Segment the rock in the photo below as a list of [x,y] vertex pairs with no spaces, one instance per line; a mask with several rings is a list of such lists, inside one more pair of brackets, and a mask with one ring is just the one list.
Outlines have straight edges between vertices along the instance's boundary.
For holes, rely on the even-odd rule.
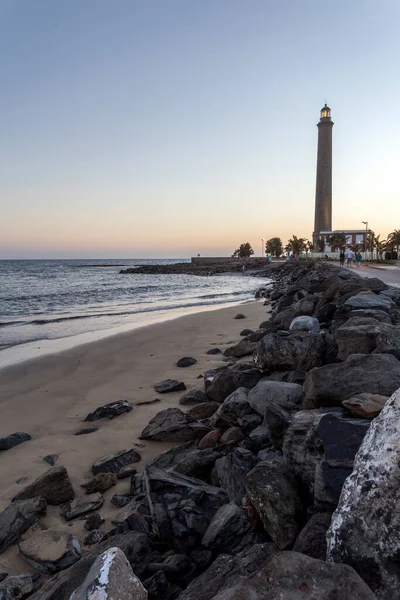
[[353,354],[370,354],[376,347],[377,343],[377,339],[382,328],[386,326],[379,323],[372,319],[349,318],[346,322],[335,330],[334,336],[338,346],[338,359],[343,361]]
[[109,489],[117,483],[117,478],[115,473],[98,473],[89,481],[80,486],[85,489],[86,494],[91,494],[97,492],[103,492]]
[[297,536],[302,516],[302,507],[294,476],[281,460],[273,460],[260,463],[245,477],[245,487],[247,496],[262,522],[265,530],[280,550],[292,545]]
[[208,402],[210,400],[205,393],[201,390],[189,390],[180,398],[179,403],[181,405],[196,405],[202,403]]
[[98,431],[100,429],[97,427],[86,427],[88,428],[83,428],[74,433],[75,436],[85,435],[88,434]]
[[353,296],[346,301],[344,305],[351,310],[360,309],[365,309],[382,310],[385,312],[390,313],[395,304],[389,298],[374,294],[370,294],[360,293]]
[[258,330],[250,334],[244,338],[247,342],[252,342],[254,343],[260,341],[268,332],[267,330],[263,329],[258,329]]
[[251,329],[245,329],[240,332],[240,336],[248,336],[254,333],[255,332]]
[[247,317],[244,314],[240,313],[239,313],[233,318],[236,319],[243,319]]
[[100,528],[100,526],[104,523],[104,519],[102,519],[98,512],[92,512],[88,517],[85,522],[84,528],[89,531],[95,530]]
[[255,348],[255,344],[245,339],[239,342],[233,346],[227,348],[224,352],[224,356],[229,357],[234,357],[239,358],[248,355],[252,355]]
[[0,553],[12,544],[16,542],[22,534],[46,512],[47,503],[44,498],[39,496],[34,498],[14,502],[8,506],[5,510],[0,513]]
[[216,374],[210,382],[206,390],[207,395],[210,399],[221,403],[238,388],[243,387],[250,389],[255,386],[262,377],[261,372],[255,368],[248,368],[242,371],[230,369],[225,369]]
[[258,425],[254,430],[249,433],[249,438],[253,444],[257,447],[257,451],[266,445],[270,445],[270,441],[267,427],[263,425]]
[[289,329],[291,331],[303,331],[312,333],[317,334],[320,332],[319,320],[311,316],[299,316],[292,320]]
[[186,390],[186,386],[184,382],[175,380],[168,379],[154,385],[154,389],[159,393],[167,393],[179,391]]
[[149,423],[141,433],[140,439],[145,439],[157,441],[182,442],[202,438],[211,428],[197,421],[191,416],[177,408],[168,408],[158,413]]
[[99,493],[97,493],[81,498],[77,498],[72,502],[62,505],[60,509],[60,514],[65,520],[69,521],[93,511],[97,511],[103,506],[104,500],[103,496]]
[[99,473],[118,473],[123,466],[141,461],[141,455],[137,450],[133,449],[128,450],[122,450],[112,455],[106,456],[98,460],[93,464],[92,469],[93,474],[96,475]]
[[168,469],[174,466],[184,457],[189,454],[195,449],[197,449],[198,443],[197,441],[190,441],[183,444],[174,447],[166,451],[155,457],[146,464],[147,467],[155,467],[161,469]]
[[78,539],[74,536],[67,533],[53,530],[47,530],[43,531],[36,531],[26,539],[20,542],[19,547],[19,551],[24,560],[39,572],[49,575],[51,575],[65,569],[79,560],[81,556],[81,549]]
[[111,499],[111,503],[118,508],[122,508],[126,505],[132,500],[133,496],[130,494],[124,493],[126,494],[114,494],[112,498]]
[[379,414],[385,405],[388,399],[388,396],[382,396],[378,394],[361,393],[347,400],[343,401],[342,405],[349,410],[356,416],[373,419]]
[[394,356],[381,354],[374,354],[370,355],[352,355],[343,363],[332,364],[317,368],[308,373],[303,389],[304,393],[304,408],[314,408],[320,406],[340,406],[342,401],[360,393],[366,392],[389,396],[400,386],[400,363]]
[[378,600],[374,594],[352,568],[345,565],[332,565],[296,552],[279,552],[271,556],[255,575],[234,587],[230,587],[220,594],[213,596],[211,600],[329,600]]
[[87,546],[93,545],[96,544],[101,541],[102,537],[102,536],[101,532],[97,529],[93,529],[84,539],[83,544]]
[[394,356],[400,360],[400,327],[396,327],[392,325],[385,324],[381,326],[381,329],[376,338],[376,347],[373,352],[376,353],[390,354]]
[[324,338],[320,335],[300,331],[298,332],[291,332],[288,337],[283,337],[277,334],[272,333],[265,336],[262,339],[257,345],[254,354],[254,361],[256,366],[260,369],[267,369],[271,371],[294,370],[298,369],[308,371],[323,364],[323,360],[325,348]]
[[5,451],[10,449],[24,442],[28,441],[32,439],[30,435],[26,433],[21,432],[17,432],[12,434],[5,437],[0,437],[0,451]]
[[120,479],[124,479],[136,474],[137,470],[131,463],[120,468],[116,475],[118,480]]
[[310,298],[311,299],[303,298],[301,299],[294,304],[294,309],[297,316],[312,316],[314,311],[315,304],[314,300]]
[[145,401],[138,402],[136,403],[135,404],[136,407],[140,406],[149,405],[153,405],[153,404],[161,402],[161,400],[157,398],[154,399]]
[[247,429],[251,429],[261,423],[261,418],[252,408],[248,400],[249,390],[243,387],[236,390],[227,397],[214,414],[211,419],[211,424],[216,427],[221,427],[238,426]]
[[146,591],[138,578],[134,573],[124,553],[119,548],[110,548],[100,555],[94,562],[82,584],[71,595],[70,600],[147,600],[148,596]]
[[337,308],[335,304],[333,303],[329,303],[325,304],[320,307],[315,311],[314,316],[319,322],[320,323],[329,323],[333,318]]
[[180,359],[179,359],[175,366],[183,368],[185,367],[189,367],[197,363],[197,360],[191,357],[184,357]]
[[382,310],[376,309],[354,309],[350,311],[350,313],[346,306],[344,309],[344,314],[348,314],[350,318],[372,318],[381,323],[391,324],[391,320],[390,315],[386,312]]
[[268,320],[263,322],[259,325],[259,329],[262,330],[266,331],[266,333],[276,333],[278,329],[278,326],[274,323],[272,321]]
[[333,516],[328,536],[328,560],[351,565],[370,586],[381,600],[391,599],[397,596],[400,582],[400,569],[397,556],[400,542],[400,530],[398,526],[398,509],[400,498],[400,489],[398,483],[400,476],[400,434],[398,424],[400,416],[400,390],[397,390],[387,402],[381,412],[372,422],[355,458],[353,471],[344,484],[338,507]]
[[206,419],[212,416],[216,412],[220,405],[218,403],[211,401],[203,402],[200,404],[194,406],[187,411],[187,413],[196,420]]
[[327,547],[326,536],[332,517],[332,513],[322,512],[313,515],[298,535],[293,547],[293,551],[299,552],[320,560],[325,561]]
[[239,427],[231,427],[221,436],[220,443],[223,444],[239,444],[244,438],[245,437],[242,431]]
[[128,506],[125,510],[120,512],[116,518],[112,519],[112,523],[118,525],[116,527],[104,535],[102,539],[105,540],[118,534],[132,531],[148,535],[150,531],[149,522],[148,518],[138,513],[131,513],[137,506],[137,502],[135,507],[132,502],[132,505]]
[[207,350],[206,354],[211,355],[215,355],[220,354],[223,352],[218,348],[212,348],[208,350]]
[[63,466],[55,466],[48,470],[42,475],[36,479],[33,483],[25,488],[14,497],[12,501],[24,500],[40,496],[44,498],[49,505],[59,505],[70,501],[75,497],[75,493],[72,487],[66,468]]
[[51,455],[46,455],[44,458],[43,456],[43,460],[49,464],[49,465],[54,466],[58,459],[58,455],[54,454],[49,454]]
[[179,461],[172,471],[209,482],[211,469],[213,468],[216,460],[221,456],[220,453],[214,451],[210,448],[194,450]]
[[[179,600],[212,600],[216,594],[255,573],[268,558],[272,553],[276,552],[276,547],[271,543],[258,544],[235,555],[221,554],[205,572],[191,582],[187,589],[179,596]],[[247,596],[244,600],[253,600]]]
[[241,506],[243,497],[245,494],[245,476],[253,469],[257,462],[255,455],[251,451],[241,448],[236,448],[232,453],[220,458],[215,461],[215,470],[218,481],[220,485],[227,493],[229,501]]
[[170,597],[171,591],[171,587],[169,582],[164,573],[160,570],[150,577],[143,582],[143,586],[147,591],[149,600],[164,600]]
[[99,407],[94,411],[88,414],[84,420],[90,422],[103,418],[113,419],[118,416],[124,413],[129,412],[133,409],[132,404],[127,400],[120,400],[118,401],[112,402]]
[[209,526],[202,539],[202,545],[216,553],[220,554],[223,553],[236,554],[255,543],[256,537],[253,531],[253,524],[243,509],[238,507],[234,502],[221,507],[215,514]]
[[0,596],[1,600],[22,600],[29,597],[33,593],[40,587],[39,574],[30,574],[12,575],[8,576],[5,573],[6,577],[2,579],[0,585]]
[[200,440],[199,445],[199,449],[203,450],[206,449],[212,448],[217,445],[219,444],[222,434],[222,432],[218,429],[214,430],[213,430],[208,433]]

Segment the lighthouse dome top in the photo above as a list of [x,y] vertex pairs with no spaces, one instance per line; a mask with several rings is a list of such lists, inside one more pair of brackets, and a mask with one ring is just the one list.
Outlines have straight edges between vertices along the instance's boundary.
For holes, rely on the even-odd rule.
[[321,119],[324,118],[330,118],[331,116],[331,110],[329,106],[325,103],[324,107],[321,109],[320,114]]

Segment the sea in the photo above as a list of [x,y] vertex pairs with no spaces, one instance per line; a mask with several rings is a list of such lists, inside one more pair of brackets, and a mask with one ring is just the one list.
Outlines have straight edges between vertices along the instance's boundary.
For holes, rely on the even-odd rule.
[[190,262],[190,259],[130,259],[94,260],[0,260],[0,367],[55,351],[67,349],[75,345],[138,327],[183,315],[250,300],[259,286],[257,279],[240,274],[216,275],[205,277],[182,274],[119,274],[120,269],[148,264],[169,264],[179,262]]

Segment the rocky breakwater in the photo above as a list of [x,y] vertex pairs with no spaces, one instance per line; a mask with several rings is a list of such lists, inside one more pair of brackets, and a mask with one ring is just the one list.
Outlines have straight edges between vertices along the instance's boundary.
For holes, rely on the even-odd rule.
[[[120,270],[120,274],[189,274],[193,275],[206,276],[225,273],[237,272],[241,272],[243,264],[247,264],[247,260],[241,261],[233,261],[229,259],[225,262],[220,260],[203,264],[194,264],[189,262],[166,264],[158,264],[140,265]],[[266,274],[273,271],[276,265],[266,265],[265,260],[252,258],[247,266],[252,269],[261,269]]]
[[[400,365],[397,342],[400,332],[400,313],[397,294],[377,279],[360,279],[349,271],[311,263],[286,266],[276,272],[274,288],[265,292],[272,316],[259,329],[241,337],[238,321],[238,342],[217,356],[221,366],[203,373],[203,389],[185,390],[179,405],[156,413],[142,432],[142,440],[177,442],[175,446],[153,458],[138,474],[134,466],[140,461],[140,453],[132,447],[98,459],[91,467],[94,477],[83,485],[86,494],[73,488],[65,468],[55,466],[23,491],[0,515],[1,550],[18,543],[20,555],[36,573],[7,576],[0,583],[0,597],[39,600],[92,600],[96,598],[128,600],[276,600],[289,597],[295,600],[366,600],[395,598],[399,587],[398,550],[400,535],[398,484],[400,401]],[[68,522],[83,517],[89,536],[84,540],[40,527],[47,504],[60,505],[61,516]],[[123,507],[111,528],[104,526],[102,493],[122,479],[126,489],[112,497],[112,504]],[[164,392],[185,388],[181,381],[162,382]],[[350,328],[360,341],[355,354],[352,336],[342,333]],[[92,413],[109,415],[109,404]],[[114,416],[125,419],[128,406]]]

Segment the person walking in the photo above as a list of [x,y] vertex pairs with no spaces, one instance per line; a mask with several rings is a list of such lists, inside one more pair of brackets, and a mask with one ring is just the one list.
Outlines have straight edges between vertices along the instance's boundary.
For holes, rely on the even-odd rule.
[[347,265],[348,267],[352,267],[352,263],[354,256],[354,254],[351,248],[349,248],[347,254]]
[[356,261],[357,267],[360,267],[361,266],[362,256],[360,251],[358,251],[356,255]]
[[340,252],[340,266],[342,267],[344,266],[345,258],[345,253],[343,247]]

